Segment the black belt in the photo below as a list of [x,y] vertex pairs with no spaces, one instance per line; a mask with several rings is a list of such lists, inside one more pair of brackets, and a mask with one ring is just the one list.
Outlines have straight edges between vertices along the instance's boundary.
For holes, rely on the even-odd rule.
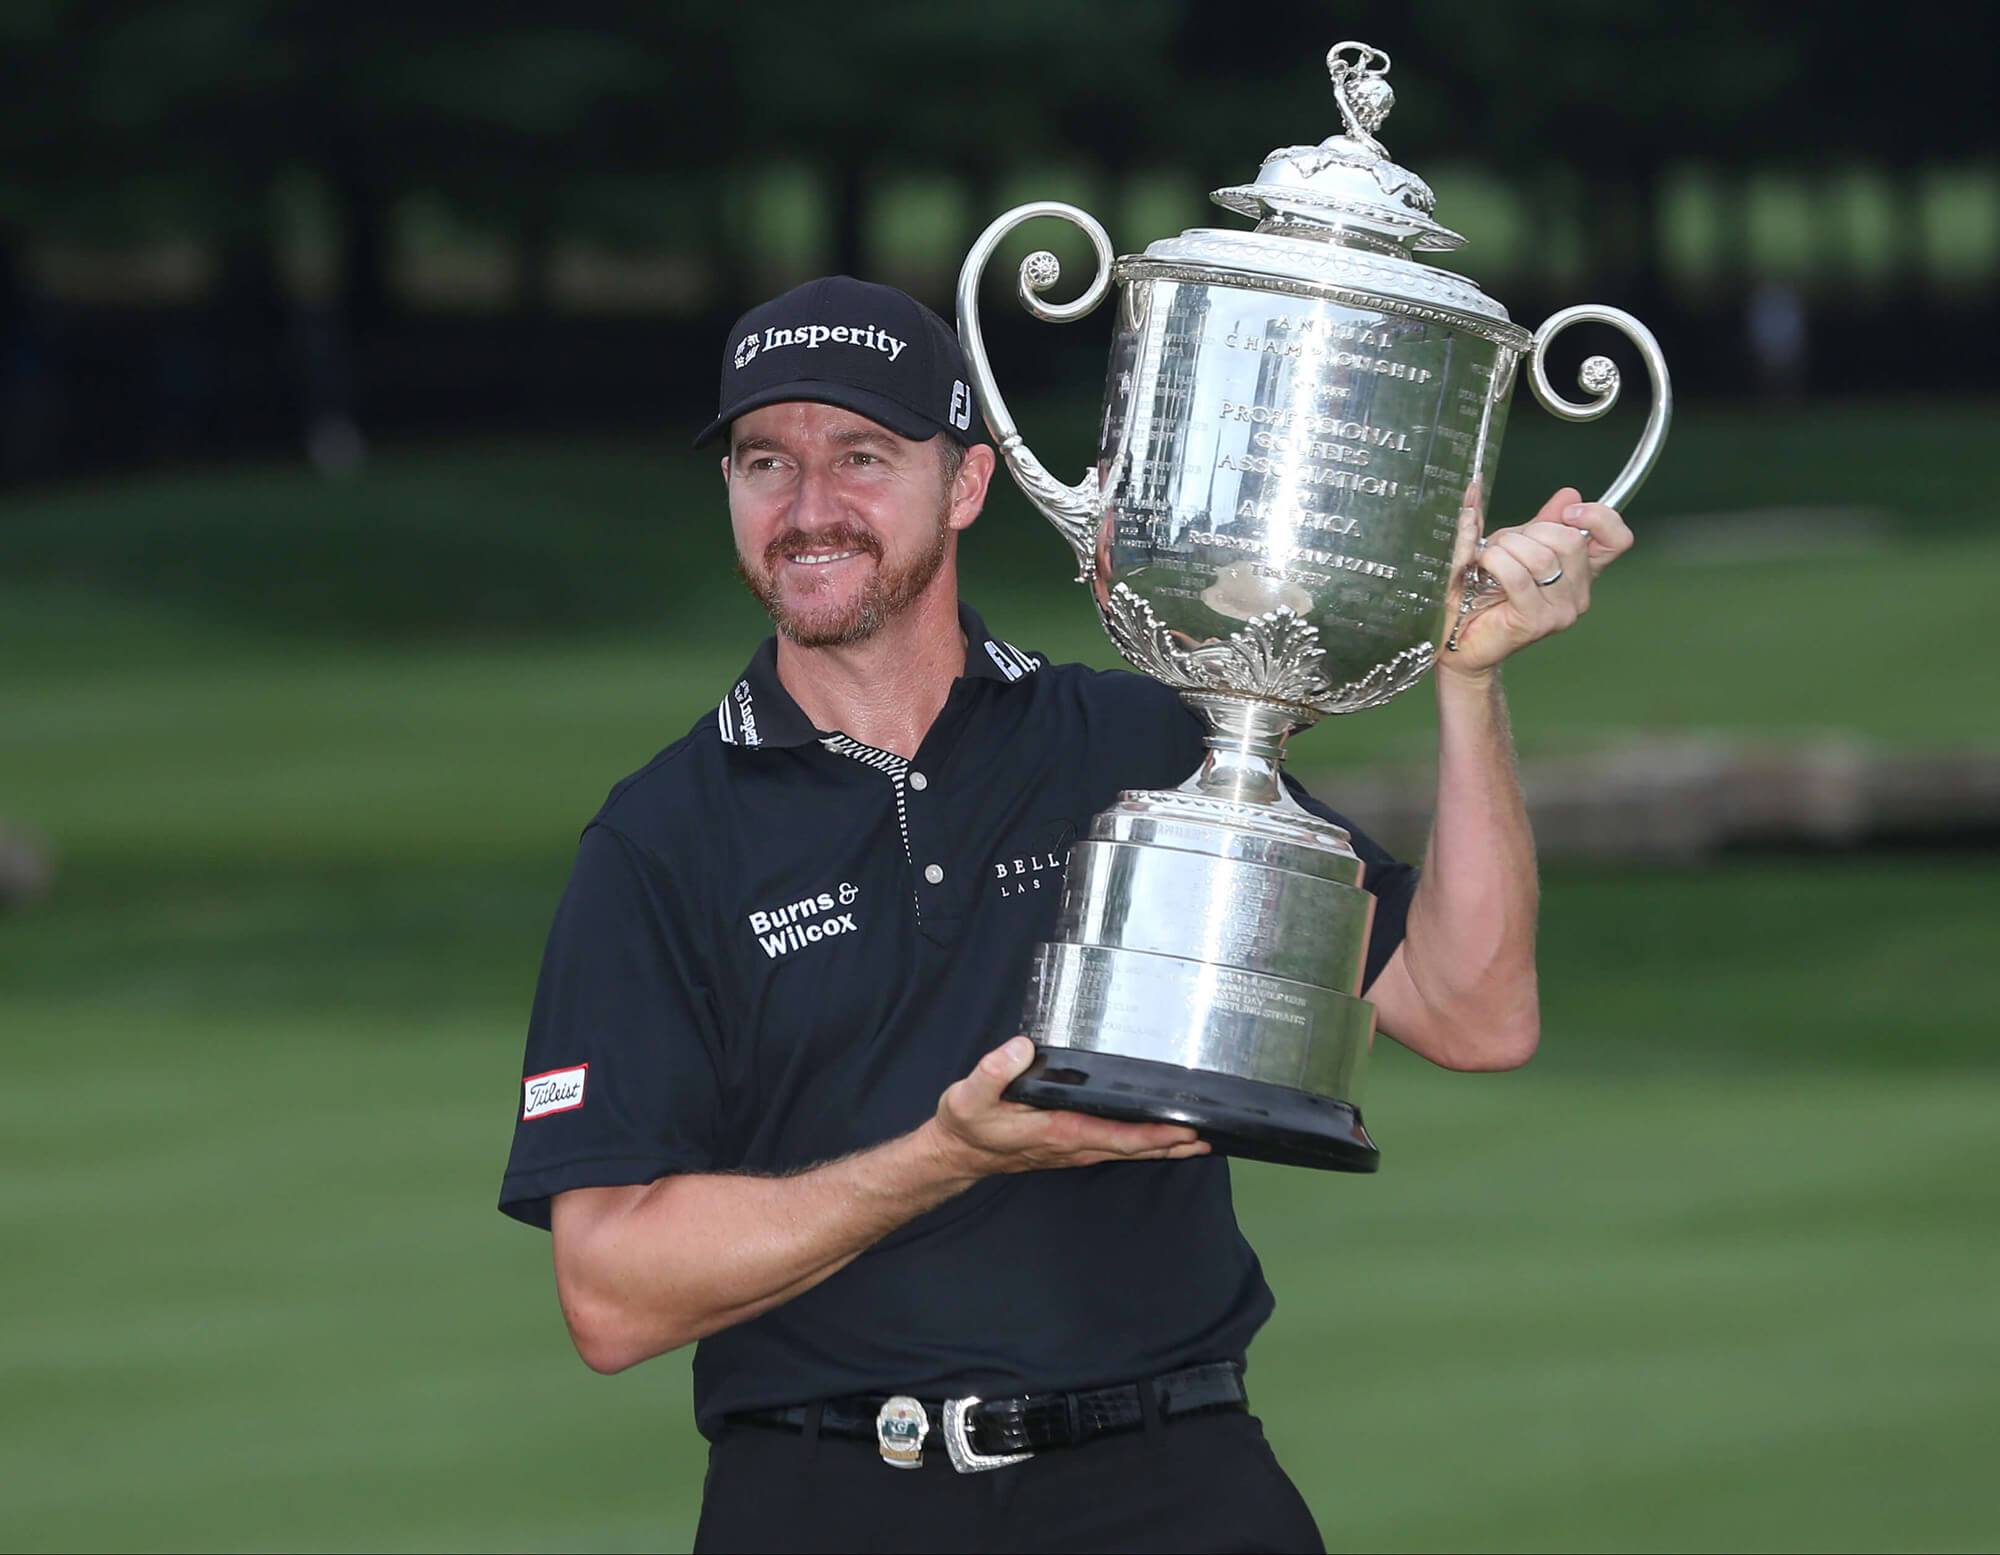
[[923,1410],[922,1450],[944,1446],[961,1472],[993,1467],[1045,1449],[1076,1446],[1100,1437],[1141,1429],[1146,1419],[1143,1389],[1148,1390],[1162,1421],[1197,1413],[1246,1409],[1248,1399],[1239,1364],[1214,1362],[1134,1383],[1080,1392],[1039,1394],[1006,1399],[894,1400],[881,1394],[831,1398],[820,1404],[749,1411],[727,1416],[728,1424],[803,1431],[816,1409],[821,1433],[879,1441],[884,1407],[895,1402]]

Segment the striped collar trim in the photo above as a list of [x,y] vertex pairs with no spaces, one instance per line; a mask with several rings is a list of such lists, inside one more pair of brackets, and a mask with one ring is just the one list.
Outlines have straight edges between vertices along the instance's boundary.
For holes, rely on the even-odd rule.
[[[828,733],[816,729],[782,685],[776,666],[776,636],[765,639],[735,685],[716,707],[715,718],[722,743],[733,746],[790,748],[828,739]],[[975,610],[960,602],[959,619],[968,644],[965,677],[1015,684],[1035,674],[1044,661],[990,634]]]

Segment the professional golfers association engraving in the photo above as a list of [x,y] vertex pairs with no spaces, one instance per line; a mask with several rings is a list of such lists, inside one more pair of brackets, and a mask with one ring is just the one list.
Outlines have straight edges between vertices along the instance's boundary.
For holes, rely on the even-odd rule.
[[[1023,1027],[1040,1056],[1009,1094],[1044,1105],[1193,1124],[1230,1153],[1335,1169],[1373,1171],[1378,1159],[1357,1107],[1375,1011],[1360,995],[1372,904],[1346,833],[1298,806],[1278,776],[1286,737],[1322,716],[1374,707],[1414,685],[1493,590],[1475,563],[1512,388],[1524,357],[1536,398],[1565,420],[1593,420],[1612,408],[1621,387],[1614,364],[1593,356],[1580,374],[1583,402],[1557,395],[1545,373],[1550,340],[1581,319],[1611,324],[1636,344],[1652,379],[1652,408],[1638,449],[1602,500],[1622,506],[1657,460],[1671,411],[1667,369],[1652,335],[1626,313],[1590,305],[1562,310],[1531,336],[1470,280],[1415,258],[1465,244],[1435,220],[1434,192],[1376,139],[1393,105],[1386,53],[1349,41],[1326,56],[1342,130],[1320,142],[1272,151],[1253,182],[1214,192],[1215,203],[1255,220],[1255,230],[1194,229],[1117,260],[1101,225],[1058,201],[1023,205],[994,221],[970,250],[958,283],[959,329],[985,416],[1014,479],[1073,548],[1112,642],[1135,667],[1177,689],[1210,727],[1206,761],[1178,790],[1126,792],[1073,848],[1056,937],[1036,951]],[[1071,322],[1119,289],[1096,465],[1074,486],[1052,477],[1023,442],[990,371],[977,312],[980,277],[999,243],[1026,220],[1066,219],[1087,234],[1098,260],[1089,288],[1069,304],[1047,300],[1060,266],[1045,250],[1022,263],[1017,295],[1038,319]]]

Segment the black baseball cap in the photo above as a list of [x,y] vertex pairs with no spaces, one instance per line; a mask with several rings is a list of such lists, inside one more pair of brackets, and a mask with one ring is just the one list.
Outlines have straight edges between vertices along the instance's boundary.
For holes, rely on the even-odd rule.
[[812,401],[848,408],[907,438],[924,441],[943,431],[964,443],[981,441],[969,370],[955,332],[931,309],[895,288],[838,275],[812,280],[745,313],[733,327],[723,353],[719,415],[694,440],[698,448],[725,434],[733,419],[763,406],[790,401]]

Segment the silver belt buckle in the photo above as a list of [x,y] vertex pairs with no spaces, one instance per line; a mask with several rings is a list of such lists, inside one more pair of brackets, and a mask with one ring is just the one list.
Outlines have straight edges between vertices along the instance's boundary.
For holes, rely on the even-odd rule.
[[989,1471],[1023,1461],[1034,1456],[1032,1452],[1008,1454],[984,1454],[973,1448],[969,1435],[969,1413],[983,1401],[977,1395],[962,1398],[946,1400],[943,1407],[943,1437],[952,1466],[959,1473],[966,1474]]

